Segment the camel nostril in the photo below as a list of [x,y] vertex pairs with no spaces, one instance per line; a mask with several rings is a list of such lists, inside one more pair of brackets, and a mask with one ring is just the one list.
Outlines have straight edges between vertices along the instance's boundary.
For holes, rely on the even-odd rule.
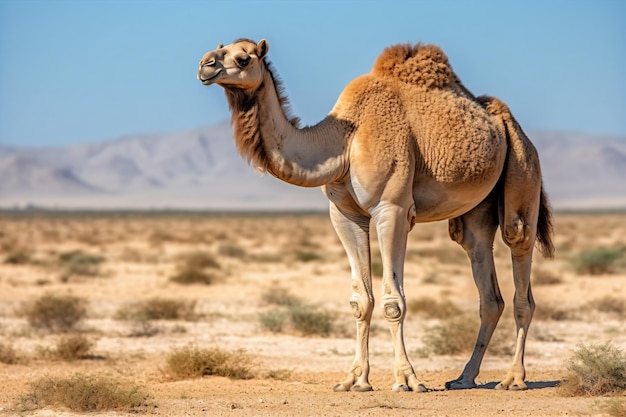
[[215,58],[212,58],[207,61],[203,63],[203,66],[214,66],[216,62]]

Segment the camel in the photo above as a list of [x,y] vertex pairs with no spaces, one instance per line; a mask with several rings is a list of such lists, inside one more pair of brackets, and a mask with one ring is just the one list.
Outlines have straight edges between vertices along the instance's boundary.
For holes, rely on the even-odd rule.
[[449,236],[467,252],[480,301],[480,326],[472,355],[458,378],[446,383],[446,389],[474,389],[483,357],[504,308],[493,260],[493,242],[498,227],[511,252],[514,287],[514,314],[517,336],[513,363],[496,389],[526,390],[524,358],[525,342],[535,307],[530,284],[532,254],[536,245],[546,257],[553,254],[551,212],[543,187],[538,153],[502,100],[487,96],[475,97],[459,81],[442,49],[433,45],[399,44],[386,48],[376,60],[371,71],[350,81],[327,116],[314,126],[300,127],[298,118],[293,118],[281,84],[268,58],[269,42],[241,39],[203,54],[197,75],[202,84],[223,86],[232,115],[233,136],[240,155],[256,168],[289,183],[305,187],[321,187],[329,202],[330,220],[345,249],[351,268],[352,294],[349,301],[356,323],[355,357],[346,379],[334,386],[335,391],[371,391],[368,344],[374,301],[370,257],[370,223],[377,229],[383,265],[381,305],[390,330],[394,351],[394,391],[429,391],[418,379],[406,352],[403,333],[406,306],[403,276],[408,233],[416,223],[449,220]]

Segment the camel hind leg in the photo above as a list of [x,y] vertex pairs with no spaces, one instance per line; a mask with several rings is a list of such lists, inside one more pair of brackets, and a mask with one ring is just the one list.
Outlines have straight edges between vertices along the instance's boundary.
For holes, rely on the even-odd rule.
[[[545,217],[550,212],[546,208],[547,201],[543,195],[541,174],[538,155],[536,150],[512,115],[507,106],[498,99],[487,97],[479,98],[507,138],[508,150],[502,181],[502,197],[499,203],[499,220],[503,241],[510,247],[515,291],[514,300],[514,314],[516,326],[516,348],[513,362],[504,379],[497,385],[496,389],[526,390],[525,377],[524,355],[526,338],[535,308],[534,300],[532,295],[530,279],[532,259],[541,212],[543,222],[548,221]],[[540,243],[543,243],[545,236],[541,236]],[[547,244],[551,245],[548,235]]]
[[458,378],[446,383],[446,389],[466,389],[476,387],[475,379],[478,374],[485,352],[504,308],[504,303],[498,285],[493,255],[493,243],[498,224],[497,195],[493,193],[479,205],[463,216],[449,220],[449,229],[450,237],[464,248],[471,262],[472,273],[479,293],[480,303],[480,327],[473,352],[462,373]]

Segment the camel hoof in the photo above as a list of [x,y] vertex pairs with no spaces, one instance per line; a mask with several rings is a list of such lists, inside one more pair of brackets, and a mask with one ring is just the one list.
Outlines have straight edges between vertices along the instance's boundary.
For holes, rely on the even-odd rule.
[[472,389],[477,387],[476,383],[474,381],[468,382],[466,382],[462,380],[454,380],[446,382],[445,387],[445,388],[449,390],[453,390]]
[[341,384],[338,384],[333,387],[333,391],[336,392],[347,392],[348,390],[346,386],[340,383]]
[[419,385],[418,383],[417,389],[414,389],[414,391],[419,392],[428,392],[429,390],[425,385],[420,383]]
[[368,392],[373,391],[373,389],[371,385],[355,385],[350,388],[350,391],[355,392]]
[[394,384],[392,388],[392,391],[395,392],[409,392],[411,391],[410,387],[406,384]]
[[524,382],[510,383],[501,382],[495,386],[496,391],[497,390],[505,390],[518,391],[522,391],[527,390],[527,386]]

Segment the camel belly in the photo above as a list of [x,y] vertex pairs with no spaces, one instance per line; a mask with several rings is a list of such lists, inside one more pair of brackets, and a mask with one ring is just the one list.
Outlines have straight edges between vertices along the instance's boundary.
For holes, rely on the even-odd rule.
[[415,222],[426,222],[443,220],[456,217],[468,212],[475,207],[486,198],[495,186],[499,177],[499,173],[489,180],[478,182],[448,184],[437,182],[433,180],[421,181],[418,183],[414,184],[413,195],[416,211],[416,215]]

